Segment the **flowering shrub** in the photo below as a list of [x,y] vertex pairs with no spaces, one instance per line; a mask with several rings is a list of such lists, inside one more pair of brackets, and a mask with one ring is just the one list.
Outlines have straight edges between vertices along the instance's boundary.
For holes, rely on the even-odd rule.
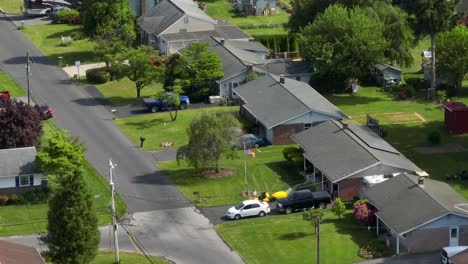
[[365,200],[359,200],[354,203],[353,208],[353,213],[358,223],[368,225],[373,225],[375,222],[375,215],[376,209]]

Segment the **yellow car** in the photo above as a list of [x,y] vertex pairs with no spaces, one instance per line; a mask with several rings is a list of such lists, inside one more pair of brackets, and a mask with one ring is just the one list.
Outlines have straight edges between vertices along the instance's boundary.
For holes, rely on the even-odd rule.
[[279,191],[272,194],[270,200],[276,200],[284,198],[286,198],[290,192],[291,193],[294,190],[290,188],[286,189],[288,190]]

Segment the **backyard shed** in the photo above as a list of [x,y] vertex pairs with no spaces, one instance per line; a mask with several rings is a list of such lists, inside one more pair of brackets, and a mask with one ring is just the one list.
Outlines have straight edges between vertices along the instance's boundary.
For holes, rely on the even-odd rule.
[[390,65],[384,64],[376,64],[375,67],[375,77],[378,84],[383,85],[396,85],[400,84],[402,77],[402,73],[401,69],[398,68]]
[[444,126],[448,129],[450,133],[468,133],[468,107],[464,103],[458,102],[443,102],[442,105],[444,109],[445,113],[445,119]]

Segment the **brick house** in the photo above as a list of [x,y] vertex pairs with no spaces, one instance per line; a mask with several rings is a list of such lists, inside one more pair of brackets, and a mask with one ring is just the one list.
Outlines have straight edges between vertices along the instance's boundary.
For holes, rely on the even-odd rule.
[[234,93],[238,95],[241,101],[240,114],[253,123],[253,133],[265,138],[269,143],[277,145],[294,143],[289,136],[309,128],[321,122],[329,120],[339,120],[348,118],[343,112],[331,103],[314,89],[306,83],[271,74],[265,74],[234,89]]
[[331,120],[319,124],[299,133],[292,135],[292,140],[303,148],[304,166],[308,181],[320,183],[322,190],[327,190],[335,196],[345,199],[351,199],[358,195],[363,186],[369,186],[386,180],[403,172],[421,172],[419,168],[372,130],[365,126],[356,125],[351,123],[347,124],[339,121]]
[[396,253],[399,254],[401,249],[414,253],[438,251],[443,247],[468,245],[468,202],[451,188],[448,184],[427,178],[405,173],[362,191],[362,196],[368,199],[370,203],[377,208],[376,216],[377,220],[377,234],[384,228],[395,238]]

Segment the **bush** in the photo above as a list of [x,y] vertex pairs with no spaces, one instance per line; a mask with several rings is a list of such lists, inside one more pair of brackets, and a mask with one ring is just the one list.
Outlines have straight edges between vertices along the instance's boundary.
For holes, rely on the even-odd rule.
[[81,24],[81,21],[79,12],[75,10],[62,10],[53,16],[52,21],[52,23],[57,24]]
[[88,81],[92,83],[101,84],[105,83],[110,80],[110,74],[106,71],[105,67],[100,68],[90,69],[86,71],[86,77]]
[[362,246],[359,251],[358,255],[363,258],[368,259],[373,259],[391,255],[391,250],[386,246],[385,242],[380,240],[376,240]]
[[373,206],[369,204],[367,200],[363,199],[356,201],[353,206],[353,213],[358,223],[368,225],[372,225],[375,221],[375,214],[376,210]]
[[428,142],[433,145],[439,145],[441,142],[441,135],[439,131],[433,131],[429,133],[427,137]]
[[7,205],[16,205],[23,204],[25,202],[23,197],[21,196],[19,196],[15,194],[12,194],[8,196],[8,200]]
[[8,196],[4,195],[0,195],[0,206],[5,206],[7,204],[8,200]]
[[74,31],[70,33],[70,37],[74,40],[80,40],[85,38],[84,33],[81,31]]
[[410,98],[414,96],[415,94],[415,90],[413,85],[406,85],[404,89],[406,93],[408,98]]
[[24,202],[31,203],[42,203],[47,201],[49,196],[50,191],[48,187],[44,186],[43,187],[39,189],[35,189],[31,191],[25,193],[21,195],[21,199],[24,199]]
[[300,156],[302,157],[302,153],[299,148],[295,147],[287,147],[283,149],[282,152],[285,159],[291,162],[295,157]]

